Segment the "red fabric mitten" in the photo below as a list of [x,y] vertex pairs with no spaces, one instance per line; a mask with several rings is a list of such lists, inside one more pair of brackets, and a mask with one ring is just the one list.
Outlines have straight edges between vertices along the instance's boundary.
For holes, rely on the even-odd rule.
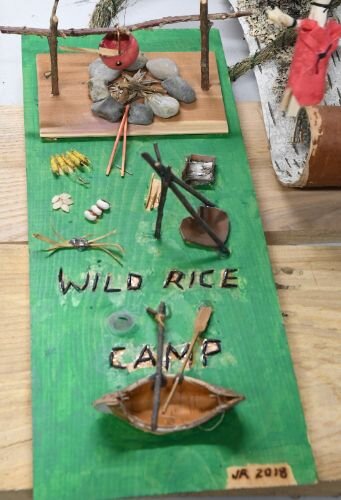
[[324,27],[320,27],[315,20],[305,19],[300,22],[298,29],[298,37],[295,46],[293,60],[290,69],[288,82],[288,86],[301,106],[315,105],[321,102],[323,98],[325,89],[325,82],[328,63],[333,52],[338,47],[338,42],[341,36],[341,25],[333,20],[329,21]]

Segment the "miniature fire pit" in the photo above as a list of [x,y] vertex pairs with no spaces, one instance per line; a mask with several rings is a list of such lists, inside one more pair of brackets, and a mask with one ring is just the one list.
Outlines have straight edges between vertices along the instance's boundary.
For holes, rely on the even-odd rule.
[[125,105],[130,104],[128,121],[133,124],[144,125],[150,125],[153,121],[155,116],[165,119],[173,117],[179,113],[181,103],[190,104],[196,100],[195,92],[189,83],[179,76],[179,68],[174,61],[166,57],[148,60],[144,54],[140,53],[135,62],[124,71],[107,67],[99,57],[89,65],[89,96],[93,103],[91,109],[94,114],[111,122],[118,122],[122,117]]

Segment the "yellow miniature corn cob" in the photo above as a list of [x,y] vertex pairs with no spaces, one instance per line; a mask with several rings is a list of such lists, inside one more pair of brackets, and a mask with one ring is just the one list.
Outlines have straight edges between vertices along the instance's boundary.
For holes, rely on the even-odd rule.
[[63,172],[67,174],[72,173],[72,169],[69,166],[65,161],[62,156],[63,155],[56,155],[56,160],[59,166],[62,170]]
[[61,154],[63,155],[60,155],[65,162],[72,170],[73,172],[76,168],[76,165],[72,162],[70,158],[68,158],[65,154]]
[[58,154],[51,156],[50,160],[51,166],[51,171],[56,175],[60,176],[65,174],[70,175],[73,181],[77,182],[85,186],[89,185],[89,181],[78,176],[76,172],[77,169],[82,170],[83,167],[85,167],[91,171],[90,160],[84,155],[76,150],[72,150],[62,154]]
[[56,175],[60,175],[59,172],[59,166],[54,156],[51,156],[50,161],[52,173]]
[[70,151],[69,150],[66,154],[66,156],[69,160],[73,162],[73,163],[77,168],[81,167],[81,160]]
[[71,150],[71,153],[77,157],[82,163],[86,165],[90,165],[90,159],[89,161],[88,157],[76,150]]
[[59,161],[58,155],[56,155],[52,157],[51,162],[51,167],[52,169],[52,164],[53,162],[53,167],[55,170],[57,175],[64,175],[64,172],[61,165]]

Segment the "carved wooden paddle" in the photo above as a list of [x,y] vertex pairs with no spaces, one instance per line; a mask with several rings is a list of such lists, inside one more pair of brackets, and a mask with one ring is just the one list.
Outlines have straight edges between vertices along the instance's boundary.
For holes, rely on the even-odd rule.
[[195,320],[193,336],[188,350],[185,357],[183,364],[180,370],[176,376],[174,380],[173,385],[165,403],[162,409],[162,414],[166,413],[168,407],[172,399],[180,381],[185,370],[189,360],[195,344],[200,334],[206,330],[209,320],[213,310],[211,307],[203,306],[199,309],[197,316]]
[[119,53],[118,49],[111,49],[103,47],[99,47],[98,49],[84,48],[78,47],[62,46],[59,48],[65,51],[76,52],[87,53],[91,53],[98,54],[104,56],[115,56],[119,55]]

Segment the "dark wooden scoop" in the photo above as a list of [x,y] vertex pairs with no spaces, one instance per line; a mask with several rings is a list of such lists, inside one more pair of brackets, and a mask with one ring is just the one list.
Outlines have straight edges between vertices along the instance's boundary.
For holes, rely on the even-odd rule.
[[[229,219],[227,213],[217,208],[213,207],[201,206],[198,211],[199,216],[206,222],[223,243],[225,242],[229,233]],[[183,239],[187,242],[196,244],[208,247],[217,248],[217,244],[213,240],[193,217],[187,217],[182,220],[180,227],[180,232]]]

